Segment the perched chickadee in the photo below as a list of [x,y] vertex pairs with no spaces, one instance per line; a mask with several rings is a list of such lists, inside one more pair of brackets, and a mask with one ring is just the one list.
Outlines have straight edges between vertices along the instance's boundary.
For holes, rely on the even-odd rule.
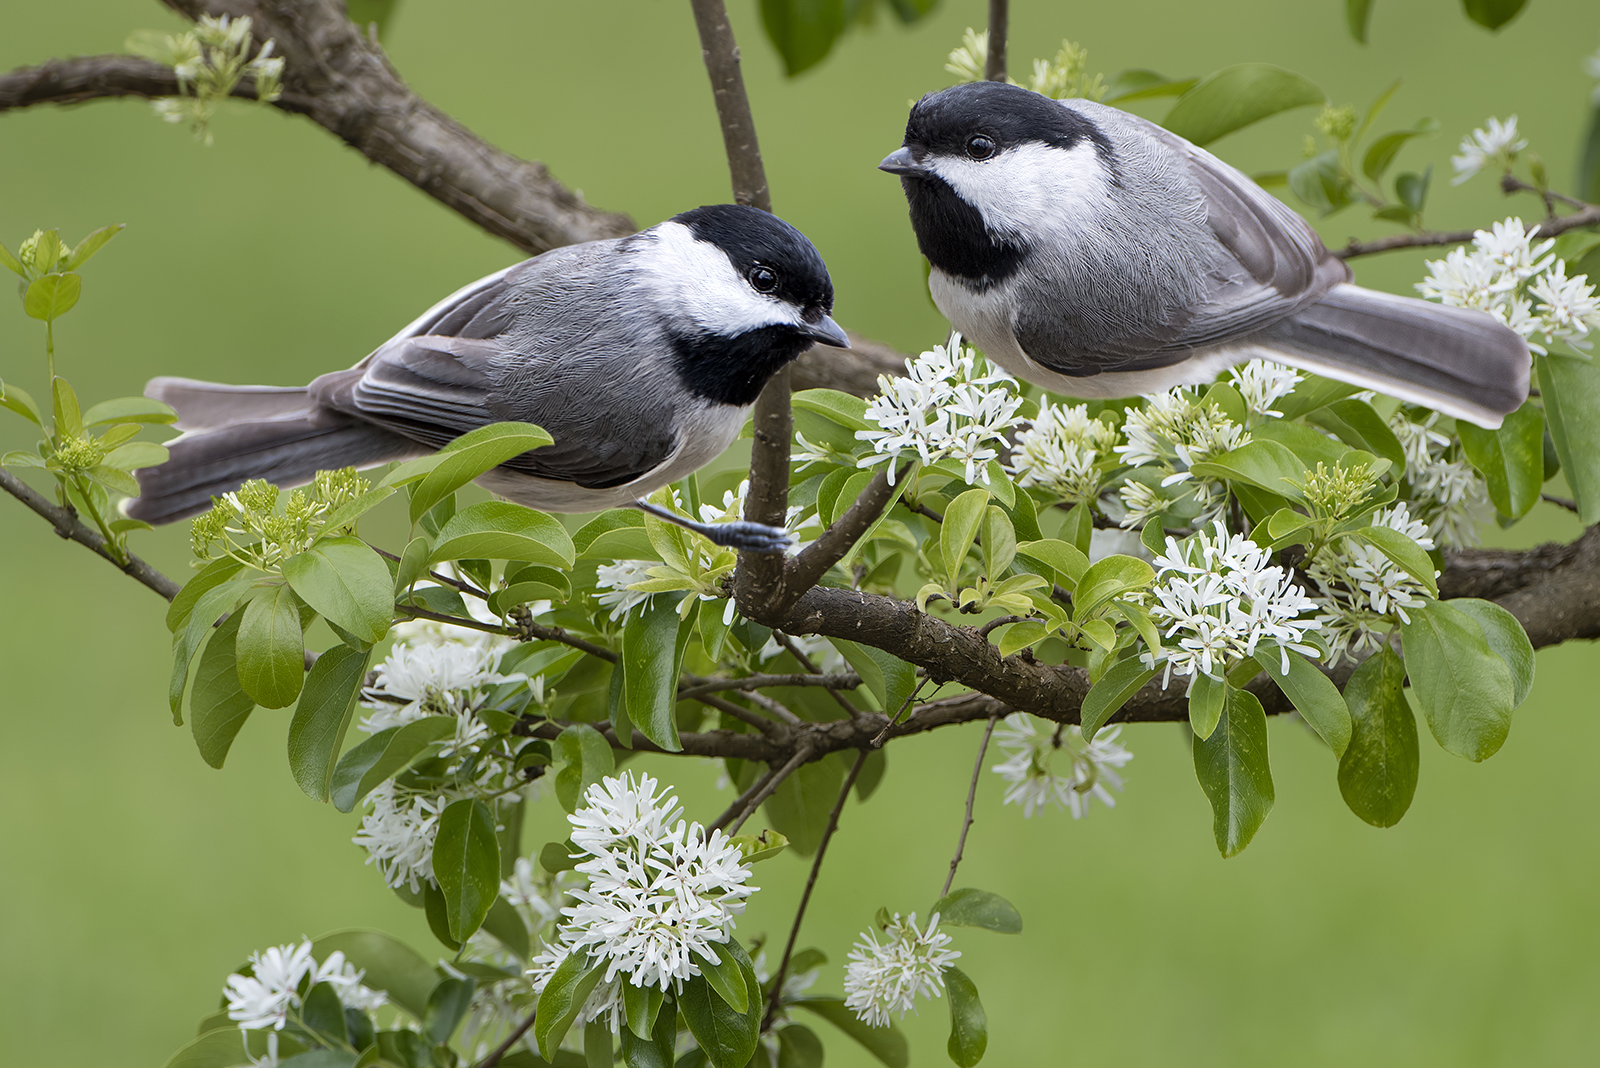
[[151,380],[145,394],[169,403],[180,415],[168,462],[136,472],[142,493],[125,506],[133,518],[161,524],[199,513],[217,496],[257,477],[285,486],[305,484],[321,469],[372,466],[423,455],[476,428],[499,421],[524,421],[546,428],[555,443],[520,455],[480,477],[479,484],[513,501],[551,512],[582,512],[622,506],[638,507],[736,548],[778,553],[788,541],[781,529],[745,522],[711,525],[690,523],[639,498],[704,466],[731,445],[768,378],[815,342],[848,348],[847,336],[830,316],[834,292],[823,259],[803,234],[778,218],[749,206],[701,206],[634,235],[557,249],[484,278],[437,304],[350,370],[324,374],[305,387],[230,386],[168,377]]
[[879,165],[902,180],[919,246],[931,264],[930,289],[936,304],[952,324],[1010,373],[1055,391],[1084,399],[1128,397],[1210,380],[1228,366],[1259,356],[1379,391],[1491,428],[1522,404],[1528,394],[1530,355],[1523,339],[1489,315],[1366,290],[1349,284],[1352,275],[1297,215],[1244,175],[1195,145],[1141,118],[1084,99],[1057,101],[1006,83],[980,81],[925,96],[910,113],[903,146]]

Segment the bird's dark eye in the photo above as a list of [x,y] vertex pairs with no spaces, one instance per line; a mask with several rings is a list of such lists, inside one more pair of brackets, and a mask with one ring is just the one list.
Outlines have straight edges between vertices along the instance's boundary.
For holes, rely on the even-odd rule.
[[770,293],[778,286],[778,274],[772,269],[762,265],[756,265],[749,270],[747,277],[749,282],[754,289],[761,293]]
[[993,156],[996,151],[996,144],[991,138],[985,135],[979,134],[971,137],[966,143],[966,150],[969,157],[975,160],[985,160]]

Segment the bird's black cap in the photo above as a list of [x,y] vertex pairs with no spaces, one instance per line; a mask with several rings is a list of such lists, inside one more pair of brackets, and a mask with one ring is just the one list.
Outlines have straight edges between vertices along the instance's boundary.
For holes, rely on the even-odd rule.
[[809,240],[797,229],[770,213],[744,205],[712,205],[697,208],[677,215],[672,220],[688,227],[695,238],[721,248],[742,276],[758,265],[770,267],[777,275],[777,283],[770,294],[819,317],[832,311],[834,296],[830,277],[823,259]]
[[1113,153],[1109,140],[1093,123],[1052,99],[1008,83],[985,81],[958,85],[923,97],[914,105],[909,117],[904,144],[939,155],[963,155],[969,138],[980,133],[987,136],[1002,150],[1029,142],[1039,142],[1059,148],[1070,148],[1086,139],[1094,143],[1105,158]]

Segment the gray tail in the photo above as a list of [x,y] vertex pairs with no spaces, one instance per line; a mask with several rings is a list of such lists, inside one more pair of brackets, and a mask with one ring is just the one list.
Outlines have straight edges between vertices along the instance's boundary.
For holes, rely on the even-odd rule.
[[1531,356],[1525,341],[1486,312],[1456,308],[1340,284],[1319,301],[1252,338],[1280,362],[1409,401],[1488,428],[1498,428],[1504,416],[1520,407],[1528,396]]
[[179,425],[187,431],[169,443],[170,457],[166,463],[134,472],[142,489],[139,497],[125,501],[124,511],[130,517],[155,524],[177,521],[208,509],[212,497],[238,488],[246,480],[260,478],[284,487],[306,484],[321,470],[350,466],[368,467],[417,455],[427,449],[409,440],[310,403],[305,390],[270,387],[231,387],[177,379],[156,379],[147,387],[147,394],[170,404],[180,413]]

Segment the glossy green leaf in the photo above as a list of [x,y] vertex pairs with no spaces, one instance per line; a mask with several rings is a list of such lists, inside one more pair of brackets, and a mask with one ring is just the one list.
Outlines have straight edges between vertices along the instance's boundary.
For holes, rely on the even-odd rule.
[[582,805],[582,799],[588,788],[615,771],[615,759],[610,746],[602,735],[589,724],[577,723],[565,728],[553,744],[554,756],[565,765],[555,774],[555,789],[558,800],[569,814]]
[[951,1018],[951,1029],[947,1044],[947,1051],[951,1061],[962,1068],[971,1068],[981,1061],[987,1046],[987,1019],[975,985],[969,977],[957,967],[949,966],[943,972]]
[[309,549],[283,561],[282,573],[300,599],[323,616],[364,642],[376,643],[387,633],[393,617],[393,580],[387,565],[372,549],[356,538],[337,537],[321,539]]
[[58,434],[74,437],[82,435],[84,430],[78,398],[73,388],[65,379],[58,376],[52,380],[53,413],[56,423],[56,430]]
[[988,490],[980,488],[966,491],[953,500],[946,511],[939,533],[939,544],[947,580],[947,588],[954,589],[961,569],[981,525],[990,496]]
[[861,678],[881,710],[892,717],[897,714],[914,691],[917,683],[915,668],[908,663],[878,648],[831,637],[830,642],[844,657]]
[[1045,638],[1051,631],[1044,623],[1033,620],[1025,620],[1020,622],[1006,626],[998,641],[998,648],[1002,656],[1009,656]]
[[1514,701],[1514,688],[1508,664],[1488,646],[1483,629],[1476,619],[1444,602],[1432,601],[1421,607],[1407,609],[1412,621],[1400,627],[1405,664],[1411,685],[1435,739],[1448,751],[1478,762],[1499,750],[1508,733]]
[[115,448],[106,454],[103,463],[107,466],[126,471],[132,471],[157,466],[167,461],[169,454],[165,446],[152,441],[130,441]]
[[1086,563],[1091,546],[1093,527],[1093,511],[1085,504],[1078,504],[1069,509],[1060,529],[1060,537],[1078,550],[1085,558]]
[[1301,499],[1302,494],[1297,484],[1304,479],[1305,467],[1290,449],[1273,440],[1253,440],[1239,448],[1192,466],[1191,470],[1198,477],[1241,482],[1295,500]]
[[576,556],[572,540],[560,523],[544,513],[504,501],[481,502],[459,512],[440,529],[430,563],[472,558],[516,560],[563,569],[570,568]]
[[1440,125],[1432,120],[1423,120],[1415,129],[1391,132],[1377,139],[1372,143],[1363,159],[1362,166],[1363,173],[1371,180],[1378,181],[1387,170],[1400,150],[1411,139],[1436,133]]
[[457,722],[455,716],[429,715],[398,727],[388,728],[373,735],[343,754],[336,765],[330,784],[330,798],[337,811],[350,812],[369,793],[384,781],[404,770],[430,750],[431,745],[454,735]]
[[1168,96],[1181,96],[1198,83],[1198,78],[1173,80],[1148,69],[1127,69],[1111,77],[1106,86],[1105,95],[1101,98],[1104,103],[1130,103],[1137,100],[1150,99]]
[[1420,758],[1415,717],[1403,695],[1402,687],[1407,668],[1386,645],[1358,667],[1347,683],[1344,695],[1353,727],[1350,743],[1339,762],[1338,779],[1341,794],[1351,811],[1372,826],[1387,827],[1397,824],[1409,807],[1417,784]]
[[[640,1036],[627,1027],[621,1029],[620,1041],[622,1060],[626,1068],[675,1068],[674,1055],[677,1036],[677,1007],[675,1001],[654,1015],[654,1026],[648,1036]],[[661,992],[657,988],[653,997],[659,996]],[[604,1024],[609,1035],[609,1023]]]
[[1415,216],[1420,214],[1425,204],[1431,182],[1432,168],[1431,163],[1420,175],[1412,172],[1406,172],[1397,176],[1395,182],[1396,195],[1404,206]]
[[237,668],[236,639],[242,616],[236,611],[215,629],[201,652],[190,697],[191,731],[201,756],[209,766],[220,769],[235,738],[255,706],[255,702],[241,688]]
[[1511,613],[1494,602],[1472,598],[1455,598],[1448,602],[1449,606],[1471,617],[1479,623],[1490,648],[1506,662],[1512,680],[1514,709],[1522,704],[1530,692],[1534,681],[1535,659],[1533,647],[1522,625]]
[[588,955],[580,952],[568,955],[556,969],[538,1000],[533,1031],[540,1052],[546,1060],[550,1060],[593,990],[604,974],[604,964],[589,967]]
[[10,410],[27,419],[42,429],[44,425],[43,415],[31,395],[20,387],[6,384],[0,380],[0,406]]
[[24,297],[24,311],[29,317],[48,322],[59,318],[77,304],[81,294],[81,277],[72,273],[62,274],[48,274],[35,280],[27,286]]
[[1282,68],[1262,63],[1247,63],[1228,67],[1209,75],[1182,96],[1167,115],[1163,124],[1170,131],[1203,147],[1227,134],[1283,111],[1325,102],[1323,91],[1304,77]]
[[719,952],[720,961],[714,964],[708,957],[695,953],[694,960],[707,980],[713,992],[737,1012],[744,1013],[749,1010],[751,998],[760,996],[759,988],[753,991],[746,988],[743,975],[736,957],[724,945]]
[[1348,708],[1337,687],[1316,665],[1295,651],[1268,642],[1263,644],[1254,658],[1290,700],[1302,717],[1332,749],[1336,756],[1343,754],[1349,743],[1352,730]]
[[[1319,461],[1331,468],[1351,453],[1351,449],[1341,442],[1331,438],[1303,422],[1272,418],[1250,432],[1255,439],[1273,441],[1285,446],[1300,460],[1305,471],[1312,471]],[[1305,480],[1303,474],[1299,481]]]
[[821,1041],[811,1029],[801,1024],[790,1024],[775,1031],[779,1046],[777,1068],[824,1068],[824,1048]]
[[958,888],[940,899],[930,910],[940,916],[940,926],[962,926],[977,927],[1005,934],[1019,934],[1022,930],[1022,918],[1019,911],[1008,901],[1000,895],[974,888]]
[[86,427],[117,423],[171,424],[177,420],[177,414],[173,409],[161,401],[145,397],[123,397],[100,402],[92,406],[83,413],[83,422]]
[[1203,673],[1196,673],[1192,679],[1188,699],[1189,724],[1196,737],[1202,740],[1210,738],[1220,722],[1228,698],[1229,688],[1224,680],[1216,679]]
[[1432,560],[1413,539],[1388,527],[1369,527],[1352,531],[1349,536],[1365,541],[1378,549],[1394,563],[1423,585],[1430,596],[1437,596],[1436,570]]
[[791,403],[795,409],[815,413],[852,432],[871,429],[865,415],[867,402],[863,399],[853,395],[830,389],[812,389],[794,392]]
[[1526,5],[1527,0],[1462,0],[1463,10],[1469,19],[1490,30],[1498,30],[1517,16]]
[[1068,590],[1075,590],[1079,581],[1090,566],[1087,556],[1074,545],[1060,539],[1043,539],[1020,543],[1017,548],[1017,554],[1051,567],[1057,573],[1057,581]]
[[[347,1034],[344,1013],[338,994],[331,983],[325,981],[314,984],[305,994],[300,1009],[300,1023],[318,1041],[330,1044],[347,1042]],[[344,1064],[351,1064],[354,1060],[353,1054]]]
[[[613,1045],[613,1036],[609,1022],[603,1017],[588,1021],[583,1030],[583,1046],[586,1068],[612,1068],[616,1055]],[[626,1068],[634,1068],[631,1064]]]
[[356,707],[370,654],[338,644],[320,655],[308,674],[289,729],[288,754],[291,769],[300,788],[314,800],[328,801],[330,782],[346,732]]
[[1397,438],[1381,415],[1368,402],[1353,398],[1344,398],[1308,413],[1305,420],[1330,431],[1346,444],[1389,460],[1396,470],[1405,470],[1405,456]]
[[180,609],[169,609],[169,617],[176,610],[180,621],[173,642],[174,663],[169,686],[169,703],[176,724],[181,722],[181,702],[193,656],[212,632],[213,627],[224,613],[233,611],[238,601],[253,584],[253,578],[237,574],[242,566],[236,565],[230,568],[204,569],[190,584],[204,582],[197,594],[189,598],[185,596],[188,586],[181,590],[174,602],[187,601]]
[[1516,411],[1507,415],[1498,430],[1488,430],[1459,419],[1456,428],[1468,460],[1484,477],[1491,500],[1501,514],[1513,519],[1522,518],[1539,500],[1544,478],[1543,444],[1545,421],[1544,411],[1531,399]]
[[[665,999],[665,994],[657,985],[636,986],[630,982],[623,982],[622,989],[624,1000],[624,1025],[639,1038],[649,1039]],[[739,988],[743,990],[743,978],[738,976]],[[737,974],[737,965],[732,967]]]
[[1587,526],[1600,522],[1600,417],[1600,363],[1586,358],[1552,355],[1535,358],[1539,386],[1552,439],[1565,477],[1578,505],[1580,521]]
[[1217,728],[1208,739],[1194,741],[1193,758],[1197,778],[1213,809],[1215,841],[1223,857],[1234,857],[1246,847],[1269,813],[1275,798],[1269,767],[1266,718],[1258,699],[1247,690],[1232,690]]
[[93,231],[79,242],[61,263],[62,269],[71,271],[79,268],[125,228],[127,224],[112,224]]
[[1374,0],[1345,0],[1345,9],[1347,26],[1352,37],[1357,41],[1363,44],[1367,42],[1371,12]]
[[[741,850],[743,863],[756,863],[776,856],[788,848],[788,839],[782,834],[769,828],[756,835],[737,835],[730,838],[730,843]],[[858,787],[862,776],[858,775],[857,783]]]
[[813,67],[826,57],[847,25],[845,0],[760,0],[762,23],[767,36],[781,58],[787,75],[793,77]]
[[686,626],[679,618],[677,602],[667,596],[657,596],[640,605],[626,617],[623,627],[620,668],[624,668],[623,693],[630,721],[654,744],[670,752],[681,750],[675,714],[677,682],[680,672],[679,631]]
[[282,708],[294,703],[300,692],[305,673],[304,648],[299,602],[288,585],[277,584],[260,590],[246,602],[237,634],[237,677],[244,691],[257,704],[267,708]]
[[1091,741],[1102,726],[1131,699],[1133,695],[1155,676],[1157,670],[1145,668],[1138,657],[1134,656],[1118,661],[1092,686],[1085,698],[1080,711],[1081,729],[1085,738]]
[[[168,630],[175,633],[188,625],[190,614],[204,595],[235,578],[243,568],[242,563],[230,557],[222,557],[209,563],[198,571],[179,591],[170,604],[166,617]],[[208,626],[227,609],[226,605],[218,608],[216,615],[205,622]]]
[[447,976],[436,985],[430,995],[424,1018],[424,1034],[437,1045],[447,1044],[456,1028],[469,1009],[476,983],[470,979]]
[[1283,414],[1284,420],[1292,420],[1359,391],[1358,386],[1307,373],[1290,393],[1278,401],[1274,407]]
[[1074,591],[1073,604],[1073,619],[1080,622],[1090,618],[1111,599],[1147,587],[1154,581],[1155,573],[1150,564],[1136,557],[1115,554],[1103,558],[1091,565],[1082,575]]
[[760,1023],[765,1006],[759,998],[753,999],[746,1011],[740,1012],[715,993],[707,977],[702,975],[692,978],[685,983],[678,999],[678,1006],[693,1036],[712,1068],[745,1068],[758,1044]]
[[808,997],[794,1000],[790,1005],[804,1009],[825,1019],[858,1043],[887,1068],[908,1068],[910,1061],[908,1044],[902,1032],[892,1023],[887,1028],[873,1028],[862,1021],[838,998]]
[[532,450],[551,444],[554,439],[541,428],[528,423],[502,422],[478,428],[456,439],[440,451],[438,461],[413,491],[409,516],[413,523],[448,495],[499,465]]
[[1343,170],[1338,150],[1330,149],[1293,167],[1287,174],[1287,184],[1301,201],[1325,215],[1330,214],[1347,206],[1352,202],[1352,190]]

